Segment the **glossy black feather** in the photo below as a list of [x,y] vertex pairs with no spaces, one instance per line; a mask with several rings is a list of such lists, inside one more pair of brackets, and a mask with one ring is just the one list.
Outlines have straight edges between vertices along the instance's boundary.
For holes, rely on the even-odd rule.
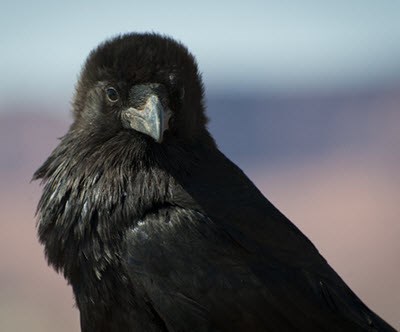
[[[44,182],[43,194],[38,206],[38,233],[49,263],[62,273],[72,286],[81,317],[82,331],[392,331],[391,327],[366,307],[331,268],[310,241],[268,201],[244,174],[218,150],[206,127],[207,120],[204,113],[202,84],[195,61],[185,47],[169,38],[153,34],[129,34],[106,42],[91,53],[82,71],[74,101],[74,122],[58,146],[33,177]],[[128,92],[132,86],[147,83],[161,83],[168,93],[168,107],[174,112],[169,131],[161,144],[142,134],[121,126],[120,111],[132,103]],[[118,92],[119,100],[110,104],[103,92],[110,85]]]

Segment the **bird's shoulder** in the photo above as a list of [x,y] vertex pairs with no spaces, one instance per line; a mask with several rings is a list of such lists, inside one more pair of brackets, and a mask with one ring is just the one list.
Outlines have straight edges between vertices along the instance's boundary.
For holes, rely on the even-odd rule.
[[[232,238],[230,234],[201,212],[176,206],[167,206],[149,214],[127,231],[124,244],[123,263],[137,296],[141,297],[150,304],[171,330],[187,330],[196,327],[194,331],[240,331],[246,329],[262,331],[268,328],[274,330],[305,330],[318,327],[322,330],[331,331],[340,328],[344,331],[362,331],[367,324],[366,318],[360,316],[357,304],[341,283],[331,284],[316,273],[301,267],[286,265],[276,259],[253,254]],[[347,313],[340,309],[341,305],[346,309]]]
[[260,329],[261,325],[266,324],[264,311],[268,309],[276,313],[265,299],[265,286],[252,270],[249,253],[231,238],[226,232],[200,211],[174,206],[169,206],[147,215],[126,233],[124,263],[137,294],[150,302],[171,330],[186,330],[193,329],[197,331],[240,330],[251,327],[255,331]]

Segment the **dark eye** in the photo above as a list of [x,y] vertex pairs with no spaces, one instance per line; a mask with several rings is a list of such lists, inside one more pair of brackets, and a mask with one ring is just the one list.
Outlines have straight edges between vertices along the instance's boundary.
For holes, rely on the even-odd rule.
[[112,87],[108,87],[106,90],[106,94],[108,99],[110,102],[114,102],[118,101],[119,97],[119,95],[116,89]]

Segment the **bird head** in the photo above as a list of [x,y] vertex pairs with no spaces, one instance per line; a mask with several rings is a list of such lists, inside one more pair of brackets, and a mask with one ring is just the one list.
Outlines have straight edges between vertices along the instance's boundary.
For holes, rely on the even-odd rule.
[[204,132],[207,120],[204,113],[203,100],[203,86],[195,59],[182,44],[168,37],[150,33],[141,34],[131,33],[111,39],[101,44],[90,53],[83,68],[76,87],[76,92],[73,104],[74,110],[74,123],[71,128],[94,135],[110,136],[119,135],[130,135],[149,142],[162,143],[171,139],[193,140]]

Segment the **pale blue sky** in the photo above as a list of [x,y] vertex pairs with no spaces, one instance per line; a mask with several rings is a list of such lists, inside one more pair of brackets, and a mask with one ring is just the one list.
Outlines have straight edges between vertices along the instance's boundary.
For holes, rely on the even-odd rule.
[[235,91],[256,89],[271,94],[306,89],[357,88],[400,79],[400,0],[346,0],[326,1],[320,0],[286,1],[184,1],[46,1],[2,1],[0,13],[0,40],[1,44],[0,65],[0,102],[24,98],[68,101],[81,66],[89,51],[101,41],[116,34],[131,31],[153,31],[168,34],[184,42],[197,57],[209,93],[222,90]]

